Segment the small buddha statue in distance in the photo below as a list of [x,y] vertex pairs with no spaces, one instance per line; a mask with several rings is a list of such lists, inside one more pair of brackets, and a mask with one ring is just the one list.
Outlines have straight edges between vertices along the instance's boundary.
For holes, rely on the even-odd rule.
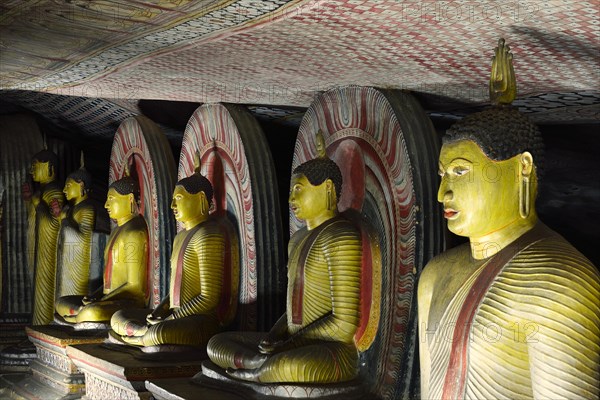
[[33,156],[30,171],[33,181],[39,183],[39,189],[32,194],[29,187],[24,187],[23,196],[28,201],[28,258],[34,277],[34,299],[32,323],[36,325],[43,325],[52,322],[54,309],[57,254],[57,239],[60,226],[60,212],[65,202],[63,194],[58,182],[56,169],[58,164],[57,156],[51,151],[46,149],[39,152]]
[[92,177],[83,166],[83,157],[81,167],[67,177],[63,191],[69,204],[63,208],[59,217],[61,221],[58,246],[56,294],[57,298],[70,295],[85,295],[97,288],[89,288],[90,265],[92,261],[92,236],[96,219],[96,209],[89,198],[89,194],[92,184]]
[[147,278],[148,270],[148,228],[143,216],[139,214],[138,205],[140,190],[137,181],[131,177],[127,176],[110,184],[105,205],[110,217],[118,224],[111,232],[105,249],[103,285],[99,290],[92,294],[85,296],[77,295],[60,297],[56,302],[56,311],[61,322],[73,324],[85,322],[103,323],[108,324],[112,315],[117,311],[124,308],[139,308],[145,306],[148,296]]

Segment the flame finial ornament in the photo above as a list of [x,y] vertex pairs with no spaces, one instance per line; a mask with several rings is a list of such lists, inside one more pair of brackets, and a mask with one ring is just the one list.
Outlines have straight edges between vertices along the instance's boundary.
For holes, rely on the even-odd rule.
[[516,79],[512,62],[513,56],[510,51],[510,47],[506,44],[504,38],[498,39],[498,45],[495,49],[495,55],[492,60],[492,63],[489,87],[490,100],[493,105],[508,105],[512,103],[516,97],[517,91]]
[[129,158],[125,163],[124,174],[123,178],[130,177],[130,170],[131,166]]
[[325,158],[327,157],[326,153],[326,149],[324,136],[322,131],[323,130],[319,129],[316,134],[315,137],[317,154],[317,158]]
[[193,166],[194,164],[194,173],[200,174],[201,168],[201,158],[199,150],[196,150],[194,157],[194,161]]

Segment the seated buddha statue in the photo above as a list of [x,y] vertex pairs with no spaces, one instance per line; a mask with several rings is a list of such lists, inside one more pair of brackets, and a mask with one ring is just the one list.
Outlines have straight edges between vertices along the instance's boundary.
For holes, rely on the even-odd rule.
[[53,319],[55,296],[55,290],[57,251],[57,239],[60,226],[60,220],[59,215],[64,203],[64,197],[56,178],[57,155],[48,150],[42,150],[33,156],[30,171],[33,181],[39,183],[39,190],[32,194],[28,189],[24,190],[24,199],[29,200],[28,207],[28,218],[29,222],[28,235],[28,243],[29,259],[34,278],[34,299],[32,324],[37,325],[49,324]]
[[61,221],[59,236],[57,264],[56,298],[71,295],[85,295],[96,289],[89,287],[89,278],[92,253],[92,236],[95,225],[96,211],[88,195],[89,190],[92,184],[92,177],[83,167],[67,176],[63,191],[69,204],[63,208],[59,217]]
[[292,236],[288,250],[288,280],[286,313],[279,319],[268,333],[228,332],[217,334],[208,343],[207,352],[212,362],[237,379],[256,382],[321,383],[345,382],[354,379],[358,373],[358,352],[354,339],[359,322],[362,250],[361,235],[358,227],[337,213],[338,196],[341,192],[342,176],[338,166],[325,156],[324,146],[320,146],[319,157],[300,165],[293,171],[289,201],[292,212],[307,225]]
[[190,347],[205,349],[207,341],[234,317],[236,303],[227,310],[223,310],[223,306],[229,305],[230,293],[225,276],[227,265],[227,252],[237,261],[238,245],[236,240],[228,246],[231,230],[230,223],[224,218],[208,216],[213,196],[213,188],[208,179],[201,175],[198,166],[195,173],[177,182],[174,191],[171,205],[175,218],[185,227],[175,236],[171,258],[171,269],[169,294],[156,309],[127,309],[119,311],[113,315],[111,320],[112,336],[128,344],[136,346],[157,346],[159,351],[180,351]]
[[117,225],[111,232],[105,248],[103,286],[95,292],[86,296],[74,295],[60,297],[56,303],[56,311],[59,321],[73,324],[85,322],[108,323],[112,315],[117,311],[124,308],[137,308],[144,307],[148,297],[147,280],[148,258],[148,228],[143,216],[139,215],[138,204],[140,191],[138,183],[132,177],[127,176],[112,183],[109,187],[105,206],[111,219],[116,220]]
[[[442,203],[449,230],[457,235],[468,237],[469,241],[432,259],[422,272],[418,288],[422,398],[443,399],[517,398],[521,399],[554,398],[585,399],[598,398],[600,383],[600,276],[597,269],[565,239],[544,225],[536,215],[535,202],[543,157],[543,146],[538,128],[516,109],[501,102],[491,108],[464,118],[449,129],[444,137],[439,159],[440,185],[437,200]],[[497,57],[509,60],[504,42],[500,42]]]

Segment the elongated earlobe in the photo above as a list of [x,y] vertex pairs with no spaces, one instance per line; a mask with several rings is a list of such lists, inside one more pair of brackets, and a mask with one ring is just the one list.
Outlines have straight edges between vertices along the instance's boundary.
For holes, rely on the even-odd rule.
[[521,218],[525,219],[529,216],[531,207],[531,200],[530,191],[531,183],[530,179],[533,169],[533,160],[532,155],[528,152],[524,152],[521,156],[520,162],[521,164],[521,169],[519,175],[520,182],[519,187],[519,211]]
[[522,176],[521,181],[519,188],[519,211],[521,218],[525,219],[529,216],[530,210],[530,182],[529,177]]

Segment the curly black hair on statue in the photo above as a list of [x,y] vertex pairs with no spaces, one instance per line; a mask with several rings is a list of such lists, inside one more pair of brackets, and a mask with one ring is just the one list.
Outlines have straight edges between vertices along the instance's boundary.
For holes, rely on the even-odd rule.
[[85,191],[89,191],[91,189],[92,185],[92,177],[90,173],[86,170],[84,168],[80,168],[67,176],[67,179],[71,179],[79,183],[83,182]]
[[212,185],[208,179],[200,174],[201,173],[196,172],[190,176],[182,179],[176,183],[176,186],[180,186],[184,188],[188,193],[192,194],[196,194],[200,192],[204,192],[209,205],[212,205],[213,191]]
[[336,197],[338,201],[341,195],[342,185],[343,181],[341,171],[335,162],[327,158],[315,158],[317,159],[310,160],[300,165],[294,169],[293,174],[301,174],[305,176],[312,185],[316,186],[321,184],[328,179],[331,179],[335,187]]
[[442,139],[444,144],[464,140],[471,140],[479,146],[487,157],[496,161],[506,160],[526,151],[532,154],[538,180],[542,175],[544,160],[544,148],[540,132],[537,126],[533,123],[515,107],[509,106],[495,106],[480,112],[469,115],[451,126],[446,132]]
[[32,162],[37,161],[43,163],[49,162],[49,167],[56,167],[58,164],[58,157],[55,153],[50,150],[46,149],[40,151],[33,156],[31,160]]
[[140,188],[138,182],[130,176],[126,176],[122,178],[113,182],[109,187],[109,189],[113,188],[121,195],[126,195],[131,193],[134,194],[135,201],[139,203],[140,197]]

